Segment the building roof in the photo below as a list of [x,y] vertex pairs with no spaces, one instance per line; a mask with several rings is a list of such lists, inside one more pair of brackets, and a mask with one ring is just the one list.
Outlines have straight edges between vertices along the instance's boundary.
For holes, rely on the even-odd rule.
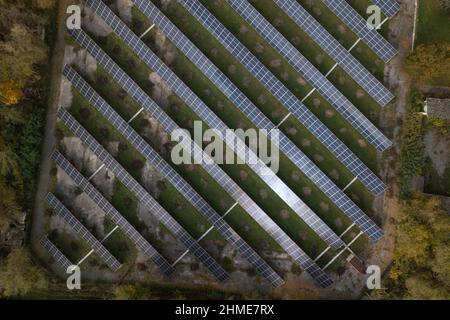
[[445,99],[427,98],[426,101],[425,111],[428,116],[429,117],[438,118],[449,119],[450,121],[450,99]]

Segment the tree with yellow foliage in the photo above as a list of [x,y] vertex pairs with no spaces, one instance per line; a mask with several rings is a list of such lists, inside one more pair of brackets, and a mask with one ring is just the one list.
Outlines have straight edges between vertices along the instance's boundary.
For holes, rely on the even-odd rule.
[[0,104],[2,104],[6,106],[11,106],[17,104],[23,97],[23,93],[22,89],[16,81],[15,81],[9,80],[11,81],[0,82]]

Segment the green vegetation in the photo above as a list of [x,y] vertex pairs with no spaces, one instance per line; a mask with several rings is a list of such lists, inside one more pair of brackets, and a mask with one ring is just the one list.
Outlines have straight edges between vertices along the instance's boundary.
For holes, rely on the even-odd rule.
[[32,258],[29,252],[26,248],[17,248],[6,257],[0,266],[0,298],[4,297],[9,298],[17,298],[27,294],[31,291],[37,289],[41,290],[46,288],[48,284],[47,276],[45,272]]
[[448,43],[450,42],[450,11],[443,8],[443,4],[446,0],[419,0],[418,15],[416,37],[416,45],[423,44]]
[[402,136],[400,160],[400,175],[397,181],[400,189],[400,195],[404,198],[409,195],[411,180],[415,177],[421,176],[424,163],[424,146],[423,137],[425,130],[425,128],[422,114],[419,113],[423,111],[424,105],[424,99],[422,93],[417,90],[413,90],[410,95],[410,100],[407,106],[407,113],[402,128]]
[[450,85],[450,78],[448,70],[450,70],[450,43],[436,43],[432,44],[422,44],[416,47],[413,53],[410,54],[406,60],[406,69],[410,74],[413,80],[418,84],[422,84],[441,85],[446,86]]
[[400,187],[402,196],[406,196],[409,190],[409,185],[413,177],[422,176],[422,168],[424,163],[423,124],[423,117],[419,114],[408,114],[406,117],[405,122],[403,126],[401,156],[401,174]]
[[429,198],[414,194],[401,209],[396,228],[396,245],[393,260],[393,265],[389,273],[388,278],[384,283],[387,287],[387,291],[380,295],[379,298],[400,299],[450,299],[450,251],[449,247],[450,239],[450,216],[440,209],[438,198]]
[[[44,123],[45,105],[48,82],[48,74],[49,62],[47,56],[52,40],[53,26],[51,22],[54,1],[20,0],[0,1],[0,151],[0,189],[2,193],[0,208],[0,227],[20,218],[21,214],[29,212],[32,206],[40,157],[40,147]],[[41,40],[41,32],[46,32],[47,36],[45,41]]]

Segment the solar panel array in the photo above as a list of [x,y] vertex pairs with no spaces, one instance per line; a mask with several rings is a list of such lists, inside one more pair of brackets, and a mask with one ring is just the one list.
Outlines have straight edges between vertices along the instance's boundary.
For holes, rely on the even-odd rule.
[[[320,141],[356,176],[367,186],[370,191],[377,195],[383,192],[386,187],[382,181],[359,159],[355,156],[347,146],[341,141],[325,126],[286,88],[270,72],[265,66],[261,63],[238,41],[229,33],[226,35],[218,30],[215,25],[208,28],[211,33],[216,34],[224,46],[234,54],[236,58],[240,60],[255,77],[262,82],[309,131]],[[391,143],[381,132],[368,121],[364,121],[359,127],[361,131],[366,132],[366,136],[370,135],[377,137],[380,141],[375,145],[381,151],[386,149]],[[366,118],[361,113],[352,111],[348,113],[352,119],[359,119],[357,122]],[[173,41],[177,41],[177,45],[181,48],[186,44],[188,40],[180,37],[181,40],[175,38]],[[215,18],[210,15],[204,19],[210,26]],[[233,91],[232,95],[237,97],[238,91]],[[191,56],[196,57],[191,61],[196,61],[198,54]],[[202,16],[197,14],[198,19],[203,20]],[[374,139],[371,137],[370,141],[374,144]],[[194,5],[190,1],[189,6]],[[167,32],[172,29],[166,28]],[[357,117],[359,113],[362,117]],[[190,49],[184,52],[190,52]],[[336,91],[343,97],[337,90]]]
[[385,39],[376,30],[368,28],[366,20],[352,7],[344,0],[322,0],[327,7],[338,17],[364,42],[385,62],[389,61],[397,54],[397,50]]
[[169,262],[134,228],[110,203],[73,165],[58,151],[53,151],[51,158],[94,202],[122,231],[136,246],[139,250],[152,259],[152,260],[160,269],[167,276],[173,272],[173,268]]
[[284,283],[283,279],[232,229],[228,224],[171,166],[154,150],[145,141],[141,136],[134,131],[132,127],[117,114],[94,90],[84,79],[71,68],[67,66],[64,70],[64,74],[72,83],[96,109],[100,111],[103,115],[151,164],[200,212],[204,215],[207,219],[224,237],[229,242],[273,285],[277,287]]
[[[229,129],[225,123],[211,111],[205,103],[195,95],[189,87],[178,78],[172,70],[168,67],[147,47],[143,43],[110,9],[99,0],[93,0],[87,2],[94,11],[105,20],[139,57],[143,61],[164,80],[181,99],[210,127],[220,132],[224,132]],[[225,143],[233,150],[237,144],[236,153],[241,159],[251,158],[258,161],[248,161],[248,166],[302,219],[329,245],[335,248],[338,248],[344,245],[343,241],[275,174],[263,174],[269,171],[265,164],[259,159],[256,154],[245,145],[245,142],[240,139],[233,133],[227,132],[227,136],[231,139],[226,139]]]
[[72,229],[76,231],[91,247],[104,261],[108,266],[108,267],[114,271],[117,271],[121,266],[120,262],[113,256],[77,218],[51,193],[47,193],[47,198],[48,204],[56,211],[58,215],[66,221]]
[[[308,60],[279,32],[255,9],[245,0],[229,0],[228,3],[270,44],[299,72],[304,76],[304,78],[314,85],[319,92],[340,112],[340,104],[336,98],[342,95]],[[395,97],[388,90],[374,91],[372,89],[369,93],[379,104],[383,106],[390,102]],[[347,115],[343,114],[344,118]]]
[[67,271],[69,267],[73,265],[65,255],[45,236],[42,236],[40,243],[47,251],[53,258],[64,273],[65,272]]
[[[280,150],[284,152],[324,193],[354,222],[365,232],[372,238],[377,239],[380,235],[380,228],[359,208],[311,161],[282,133],[280,133]],[[224,93],[253,123],[257,123],[260,128],[270,130],[275,127],[235,86],[196,48],[190,47],[189,51],[183,51],[216,86],[220,88]],[[261,73],[265,67],[260,65],[259,61],[204,7],[197,1],[188,0],[190,1],[180,0],[180,3],[184,5],[190,12],[195,17],[199,20],[206,29],[220,41],[222,45],[235,55],[238,60],[245,65],[253,64],[252,70],[259,70]],[[189,41],[181,41],[184,45]]]
[[[323,287],[329,286],[332,282],[330,278],[293,240],[252,200],[220,167],[212,162],[211,166],[204,164],[203,167],[222,187],[279,245],[306,271]],[[154,118],[159,122],[166,132],[172,132],[179,128],[174,121],[167,116],[146,94],[118,65],[96,46],[81,31],[71,30],[70,32],[75,39],[84,47],[89,47],[89,52],[97,61],[126,92],[134,99]],[[185,135],[180,142],[185,149],[188,151],[193,143],[188,135]],[[203,152],[197,148],[194,157]],[[151,4],[146,2],[144,9]],[[207,158],[207,155],[202,155]]]
[[393,99],[393,96],[385,86],[379,81],[355,58],[316,20],[296,1],[286,0],[275,0],[278,6],[320,46],[331,58],[337,62],[339,66],[351,76],[367,93],[374,98],[389,96]]
[[386,16],[391,17],[395,15],[400,9],[400,4],[395,0],[372,0],[374,4],[381,8],[381,9]]
[[168,230],[188,248],[191,253],[199,259],[199,260],[218,280],[223,281],[228,278],[228,274],[198,243],[152,196],[110,155],[68,112],[61,108],[58,112],[58,118],[62,120],[66,126],[80,138],[88,147],[115,175],[139,200],[142,204],[146,206],[162,224],[166,226]]

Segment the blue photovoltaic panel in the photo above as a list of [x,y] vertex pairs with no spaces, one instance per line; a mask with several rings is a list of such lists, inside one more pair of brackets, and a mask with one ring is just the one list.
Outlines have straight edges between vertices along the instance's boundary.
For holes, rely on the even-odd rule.
[[397,54],[397,50],[374,29],[370,29],[367,25],[367,21],[352,7],[344,0],[322,0],[327,7],[338,17],[372,50],[385,62],[389,61]]
[[[304,78],[315,86],[318,92],[322,94],[338,111],[342,113],[337,97],[341,94],[308,60],[280,33],[255,9],[245,0],[228,0],[228,2],[244,19],[248,23],[273,47],[300,73],[304,76]],[[384,90],[369,91],[369,94],[383,107],[394,98],[393,94],[383,87]],[[342,115],[346,118],[349,116],[344,114]]]
[[46,236],[43,236],[40,241],[41,246],[46,249],[50,256],[55,260],[57,264],[64,273],[69,269],[67,268],[73,265],[69,260]]
[[395,15],[400,9],[400,4],[395,0],[372,0],[374,4],[381,8],[381,9],[386,16],[391,17]]
[[108,266],[108,267],[114,271],[117,271],[121,266],[120,262],[116,259],[84,225],[51,193],[47,193],[47,201],[50,206],[55,210],[60,217],[64,219],[69,226],[80,235],[82,239],[86,241],[91,247],[104,261]]
[[304,31],[348,74],[370,95],[375,99],[390,94],[389,90],[379,81],[355,58],[317,21],[296,1],[288,0],[275,0],[278,6]]
[[[356,224],[371,237],[375,239],[379,236],[379,229],[373,221],[365,215],[363,211],[359,208],[311,161],[282,133],[280,133],[280,150],[284,152],[324,193]],[[275,127],[229,80],[196,48],[188,51],[181,49],[191,59],[195,58],[193,61],[214,84],[245,114],[253,123],[257,123],[259,128],[270,130]],[[245,66],[252,70],[258,70],[263,73],[265,67],[216,19],[210,12],[197,1],[188,0],[188,1],[181,0],[181,2],[203,25],[213,35]],[[189,43],[186,39],[182,44]],[[275,82],[278,80],[274,79],[270,82]],[[268,70],[266,74],[271,74]]]
[[[195,95],[189,87],[177,77],[175,73],[158,58],[104,3],[99,0],[86,1],[94,11],[104,19],[138,56],[143,61],[164,80],[181,99],[210,127],[220,132],[224,132],[229,129],[225,123],[211,111],[205,103]],[[252,150],[245,145],[244,138],[239,138],[233,133],[227,132],[227,136],[233,139],[225,139],[225,143],[232,149],[237,145],[237,149],[236,154],[242,159],[252,158],[256,161],[249,161],[248,165],[275,193],[329,245],[335,248],[340,247],[344,245],[343,241],[308,207],[276,174],[263,174],[270,171],[267,167],[257,156]],[[191,50],[197,49],[191,45]]]
[[[229,176],[217,165],[210,159],[212,164],[206,164],[202,161],[202,166],[222,187],[233,198],[295,261],[301,267],[306,271],[323,287],[329,286],[332,282],[331,278],[282,230]],[[71,34],[82,46],[89,47],[89,52],[97,61],[126,92],[134,99],[153,117],[162,125],[166,132],[172,132],[175,130],[180,129],[173,120],[165,114],[157,104],[153,102],[143,90],[111,59],[82,32],[73,30]],[[201,155],[202,151],[191,139],[188,134],[181,138],[180,144],[189,152],[191,149],[192,144],[194,148],[194,157],[199,154]],[[202,155],[206,159],[210,158],[205,154]]]
[[126,121],[122,119],[106,101],[96,93],[94,89],[74,70],[67,65],[64,70],[64,74],[84,97],[129,141],[146,159],[164,177],[216,228],[226,240],[232,244],[273,286],[278,287],[284,283],[283,279],[243,240],[213,208],[165,161]]
[[50,157],[54,160],[58,167],[66,173],[93,201],[122,231],[136,246],[142,253],[151,258],[154,263],[159,267],[164,274],[168,276],[173,272],[173,268],[167,260],[141,235],[110,203],[73,165],[59,152],[55,150]]
[[139,200],[142,204],[146,206],[163,225],[178,239],[188,248],[191,253],[199,259],[199,260],[218,280],[223,281],[228,278],[228,274],[198,243],[144,188],[96,141],[68,112],[61,108],[58,110],[58,118],[63,121],[66,126],[85,144],[116,176]]

